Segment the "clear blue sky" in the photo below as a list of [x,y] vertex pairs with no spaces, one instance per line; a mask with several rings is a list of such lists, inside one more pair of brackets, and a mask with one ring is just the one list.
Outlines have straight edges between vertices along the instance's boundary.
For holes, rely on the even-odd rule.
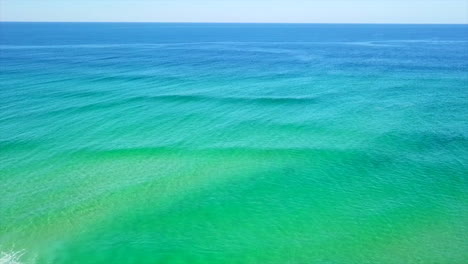
[[98,21],[165,22],[275,22],[298,23],[459,23],[468,24],[468,0],[197,0],[53,0],[0,0],[0,21]]

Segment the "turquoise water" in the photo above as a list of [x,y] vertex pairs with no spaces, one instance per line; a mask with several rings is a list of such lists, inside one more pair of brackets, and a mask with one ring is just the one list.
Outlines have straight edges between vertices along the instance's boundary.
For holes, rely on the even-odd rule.
[[312,263],[359,264],[466,263],[468,254],[468,25],[393,25],[105,24],[0,23],[0,251],[4,260],[13,253],[20,263],[96,263],[307,264]]

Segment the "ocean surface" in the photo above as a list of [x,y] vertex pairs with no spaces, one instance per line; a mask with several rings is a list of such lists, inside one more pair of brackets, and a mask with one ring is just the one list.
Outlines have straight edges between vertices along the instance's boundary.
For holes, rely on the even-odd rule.
[[218,264],[466,264],[468,254],[468,25],[354,25],[282,24],[0,23],[0,260],[14,259],[20,263],[106,264],[111,263]]

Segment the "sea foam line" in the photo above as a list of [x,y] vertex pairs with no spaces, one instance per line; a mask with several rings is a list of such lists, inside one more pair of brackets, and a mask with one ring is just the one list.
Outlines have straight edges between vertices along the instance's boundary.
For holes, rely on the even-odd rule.
[[[16,45],[0,44],[0,49],[54,49],[77,48],[99,49],[112,48],[127,48],[132,47],[153,48],[185,46],[198,45],[250,45],[254,44],[267,45],[289,45],[293,44],[300,45],[325,45],[329,44],[342,45],[365,45],[388,46],[396,46],[395,44],[421,43],[432,44],[459,44],[468,43],[468,40],[449,40],[427,39],[407,40],[403,39],[387,40],[383,40],[373,39],[375,40],[361,41],[213,41],[191,42],[177,42],[131,43],[94,44],[92,43],[84,44],[72,44],[50,45]],[[386,43],[392,43],[393,45]]]

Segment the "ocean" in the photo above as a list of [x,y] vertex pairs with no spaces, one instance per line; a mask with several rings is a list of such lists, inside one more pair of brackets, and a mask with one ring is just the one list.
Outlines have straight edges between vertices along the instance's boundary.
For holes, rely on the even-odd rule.
[[96,23],[4,23],[0,24],[0,255],[1,263],[44,263],[84,264],[88,263],[239,264],[465,264],[468,255],[468,25],[232,24]]

